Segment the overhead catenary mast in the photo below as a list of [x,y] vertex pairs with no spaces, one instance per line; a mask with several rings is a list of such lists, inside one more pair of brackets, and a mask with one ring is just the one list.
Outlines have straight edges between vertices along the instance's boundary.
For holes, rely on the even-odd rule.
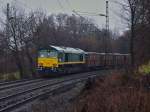
[[111,42],[108,41],[110,41],[109,38],[110,40],[109,35],[109,5],[107,0],[106,2],[106,31],[105,44],[105,53],[106,53],[110,52],[107,50],[109,50],[109,46],[107,45]]
[[[10,7],[8,2],[6,8],[7,8],[6,11],[6,37],[8,40],[9,36],[9,15]],[[5,66],[5,70],[7,74],[8,71],[8,67],[7,63],[8,59],[8,51],[6,49],[5,58],[6,63]]]
[[[109,34],[109,8],[108,1],[106,1],[106,29],[108,34]],[[109,36],[110,35],[108,35],[108,36]]]

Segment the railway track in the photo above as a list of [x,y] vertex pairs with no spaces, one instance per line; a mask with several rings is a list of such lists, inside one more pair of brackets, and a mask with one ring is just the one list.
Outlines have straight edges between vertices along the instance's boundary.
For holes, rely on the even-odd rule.
[[23,80],[10,81],[4,81],[0,82],[0,87],[5,85],[9,85],[19,83],[29,81],[36,80],[34,79],[21,79]]
[[5,90],[3,89],[8,89],[18,86],[16,87],[22,86],[28,84],[30,84],[41,81],[44,81],[44,79],[35,79],[29,80],[25,79],[27,80],[23,80],[15,82],[8,83],[0,85],[0,91]]
[[[49,80],[43,81],[46,83],[42,83],[40,84],[35,86],[28,89],[23,89],[23,90],[16,93],[12,93],[12,94],[1,97],[0,98],[0,112],[8,112],[21,106],[22,105],[23,105],[36,99],[47,94],[53,93],[54,92],[58,90],[59,89],[69,87],[75,85],[77,83],[84,81],[85,81],[89,78],[98,76],[96,75],[98,74],[94,72],[90,72],[88,73],[83,73],[79,75],[75,75],[63,78],[51,80]],[[36,82],[36,84],[38,83],[40,82]]]

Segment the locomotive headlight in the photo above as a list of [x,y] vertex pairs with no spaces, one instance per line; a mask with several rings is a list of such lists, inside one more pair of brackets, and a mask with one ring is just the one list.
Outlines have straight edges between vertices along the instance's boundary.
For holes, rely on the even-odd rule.
[[53,67],[57,67],[57,65],[55,64],[53,64]]
[[42,67],[44,65],[42,63],[38,63],[38,67]]
[[59,58],[59,62],[63,61],[61,60],[63,59]]

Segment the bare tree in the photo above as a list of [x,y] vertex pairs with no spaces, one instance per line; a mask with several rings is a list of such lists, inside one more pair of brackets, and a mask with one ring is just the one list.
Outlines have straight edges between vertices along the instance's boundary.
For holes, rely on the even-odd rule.
[[136,34],[135,30],[136,26],[138,23],[141,15],[139,10],[141,2],[141,0],[124,0],[124,1],[119,3],[120,2],[117,2],[121,5],[122,5],[123,9],[125,13],[122,15],[121,16],[122,18],[128,22],[131,33],[130,34],[130,46],[131,62],[132,68],[136,67],[135,66],[135,39],[136,35],[134,34]]
[[22,62],[22,58],[21,60],[20,53],[22,44],[19,37],[22,35],[20,31],[19,33],[20,28],[20,24],[22,19],[22,15],[18,16],[19,14],[19,13],[16,9],[15,7],[11,7],[10,9],[9,4],[7,4],[7,9],[5,13],[6,17],[7,17],[5,31],[6,31],[6,35],[5,36],[8,48],[12,53],[16,61],[17,66],[19,70],[21,77],[24,77],[23,67]]
[[[30,15],[28,18],[26,15],[23,11],[21,11],[14,6],[10,7],[11,6],[7,5],[7,12],[6,10],[5,14],[7,17],[6,23],[5,26],[5,38],[7,45],[8,48],[12,53],[16,61],[16,64],[19,70],[21,77],[25,77],[27,75],[25,75],[27,70],[24,69],[28,66],[23,62],[27,62],[25,60],[25,56],[26,55],[29,62],[29,67],[32,74],[36,73],[35,72],[34,68],[34,63],[33,58],[30,53],[32,50],[30,49],[33,44],[33,37],[35,30],[36,24],[35,20],[34,15]],[[23,50],[24,52],[25,50],[25,54],[24,56]]]
[[35,66],[35,62],[33,58],[36,58],[32,55],[34,54],[32,53],[35,46],[34,45],[34,41],[33,43],[34,39],[34,33],[36,32],[36,28],[37,24],[36,23],[36,19],[34,15],[35,14],[31,14],[29,17],[23,18],[23,22],[22,20],[23,23],[21,27],[23,28],[21,29],[20,30],[20,31],[22,35],[20,38],[21,41],[23,45],[23,49],[25,50],[25,53],[29,62],[29,67],[30,71],[32,74],[33,75],[37,74],[36,73]]

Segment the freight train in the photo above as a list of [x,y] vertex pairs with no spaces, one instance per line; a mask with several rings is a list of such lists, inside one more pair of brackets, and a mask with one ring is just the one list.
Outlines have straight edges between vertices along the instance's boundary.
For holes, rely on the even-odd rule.
[[41,74],[47,75],[56,74],[65,74],[77,72],[82,71],[86,71],[90,70],[106,68],[125,67],[129,65],[130,59],[130,54],[111,53],[104,53],[90,52],[86,52],[83,50],[78,48],[64,47],[50,45],[50,46],[44,48],[40,48],[38,51],[38,73]]

